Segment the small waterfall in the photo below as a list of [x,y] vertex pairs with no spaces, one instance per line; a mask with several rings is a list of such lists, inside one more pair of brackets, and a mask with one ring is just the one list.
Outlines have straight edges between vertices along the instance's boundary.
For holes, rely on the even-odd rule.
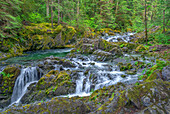
[[91,88],[90,89],[91,83],[89,77],[90,79],[90,71],[88,74],[87,80],[85,86],[85,92],[88,93],[89,93]]
[[78,74],[80,74],[80,79],[76,80],[76,92],[77,94],[82,92],[83,90],[83,80],[86,78],[82,75],[84,74],[82,72]]
[[29,68],[22,69],[20,74],[16,80],[15,85],[13,89],[13,93],[11,99],[11,103],[19,103],[20,100],[26,92],[27,88],[28,86],[29,88],[29,85],[36,82],[40,79],[41,75],[41,72],[39,75],[36,67],[27,67]]

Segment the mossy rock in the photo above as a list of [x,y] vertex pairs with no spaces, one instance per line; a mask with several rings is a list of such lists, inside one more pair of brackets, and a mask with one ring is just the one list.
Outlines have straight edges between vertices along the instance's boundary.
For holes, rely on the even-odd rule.
[[59,25],[55,23],[54,24],[53,28],[52,28],[50,23],[41,23],[37,24],[31,24],[31,26],[24,26],[24,28],[20,31],[20,35],[27,41],[25,44],[26,50],[40,50],[58,48],[62,48],[66,45],[70,45],[76,42],[76,37],[75,35],[77,32],[74,27],[69,26],[65,25]]
[[21,108],[18,106],[14,108],[9,109],[2,113],[54,113],[69,114],[73,113],[78,114],[85,114],[90,112],[90,108],[88,108],[88,106],[80,100],[79,99],[67,98],[54,98],[49,101],[41,100],[43,101],[32,104],[28,104],[20,107],[23,107]]
[[20,73],[21,69],[22,68],[18,65],[14,66],[15,65],[11,65],[9,66],[8,66],[4,69],[0,75],[0,80],[1,78],[0,83],[0,87],[1,85],[0,92],[0,96],[2,100],[2,102],[0,102],[0,108],[3,108],[9,105],[10,103],[10,98],[13,92],[13,88],[15,84],[15,82]]
[[[23,104],[24,103],[30,103],[35,101],[42,100],[49,98],[56,97],[54,96],[66,95],[70,93],[74,93],[75,91],[76,86],[75,83],[73,83],[70,76],[71,72],[72,71],[60,71],[60,72],[57,70],[52,70],[47,73],[47,74],[42,77],[41,78],[35,86],[30,87],[30,91],[29,89],[28,91],[21,100]],[[40,96],[42,97],[37,97]]]
[[134,50],[137,52],[142,52],[148,50],[148,48],[142,45],[140,45]]
[[136,49],[137,46],[139,46],[139,44],[133,43],[120,42],[116,42],[114,43],[118,45],[123,49],[125,47],[129,49],[126,49],[126,52],[129,51]]
[[135,75],[136,73],[136,71],[134,70],[130,70],[129,72],[129,70],[125,73],[131,75]]

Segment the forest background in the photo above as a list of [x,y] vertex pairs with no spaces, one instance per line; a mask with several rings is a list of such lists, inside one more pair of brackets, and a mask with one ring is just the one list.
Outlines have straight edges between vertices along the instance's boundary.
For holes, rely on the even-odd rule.
[[147,36],[149,41],[155,41],[160,44],[169,44],[169,32],[168,34],[170,23],[169,19],[170,15],[170,7],[168,6],[169,2],[168,0],[1,0],[0,3],[0,43],[7,39],[23,40],[18,33],[22,28],[24,24],[26,25],[29,23],[40,23],[44,22],[51,23],[66,24],[83,30],[87,30],[87,28],[91,28],[95,30],[99,30],[102,28],[110,28],[114,30],[120,30],[123,32],[129,31],[138,32],[146,30],[154,26],[161,26],[162,30],[158,32],[151,34]]

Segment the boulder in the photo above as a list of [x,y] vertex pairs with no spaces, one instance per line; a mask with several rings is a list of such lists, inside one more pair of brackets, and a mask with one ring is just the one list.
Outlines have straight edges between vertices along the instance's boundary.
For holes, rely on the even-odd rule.
[[166,81],[170,81],[170,65],[165,67],[162,69],[162,79]]
[[76,86],[75,83],[72,82],[70,74],[72,73],[69,71],[63,71],[51,70],[51,71],[46,74],[47,75],[42,76],[40,80],[39,80],[37,84],[32,85],[24,96],[22,97],[21,102],[24,103],[29,103],[37,101],[44,100],[48,98],[52,98],[56,96],[65,95],[69,94],[70,93],[74,93],[75,91]]
[[92,53],[95,55],[97,55],[97,60],[102,61],[106,61],[112,59],[114,59],[115,55],[111,54],[113,53],[103,51],[101,50],[97,50]]

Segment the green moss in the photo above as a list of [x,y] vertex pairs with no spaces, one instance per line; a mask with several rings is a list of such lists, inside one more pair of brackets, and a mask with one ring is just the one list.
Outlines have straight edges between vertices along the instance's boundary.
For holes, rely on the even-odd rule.
[[144,45],[140,45],[134,50],[137,52],[142,52],[148,50],[148,47],[142,46]]
[[147,77],[148,78],[144,81],[150,81],[156,79],[157,79],[158,75],[160,75],[161,77],[162,73],[161,73],[163,68],[168,65],[169,65],[169,62],[167,61],[168,62],[157,60],[157,64],[148,69],[145,74]]

